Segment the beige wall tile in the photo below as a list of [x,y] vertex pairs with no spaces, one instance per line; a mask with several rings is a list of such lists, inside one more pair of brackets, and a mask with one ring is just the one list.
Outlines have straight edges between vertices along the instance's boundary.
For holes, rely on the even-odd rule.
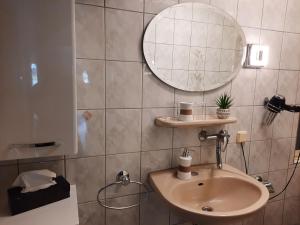
[[146,64],[144,64],[143,75],[143,107],[173,107],[174,105],[174,88],[171,87],[166,84],[157,78],[150,70]]
[[144,24],[144,29],[146,29],[148,25],[155,16],[156,15],[144,13],[144,22],[143,20]]
[[88,202],[90,203],[80,204],[78,205],[79,217],[79,221],[80,225],[105,225],[105,209],[96,202]]
[[105,61],[101,60],[94,60],[76,59],[76,67],[77,89],[77,109],[86,109],[105,108]]
[[203,96],[203,92],[188,92],[176,89],[175,90],[175,101],[176,107],[179,102],[192,102],[194,103],[196,108],[199,107],[203,106],[204,101]]
[[120,9],[131,10],[136,11],[143,12],[143,7],[144,1],[142,0],[129,0],[125,1],[121,0],[106,0],[106,7],[110,7]]
[[244,107],[232,107],[231,110],[231,114],[237,118],[238,118],[237,122],[233,124],[228,125],[228,127],[227,129],[229,133],[231,136],[229,141],[232,143],[236,142],[236,136],[238,131],[247,131],[247,141],[250,141],[251,135],[251,131],[253,112],[253,106],[246,106]]
[[294,32],[300,33],[299,22],[300,18],[299,14],[300,8],[300,2],[297,0],[288,0],[287,10],[286,14],[285,27],[285,31]]
[[228,13],[233,17],[236,18],[237,12],[237,5],[238,1],[236,0],[229,0],[225,1],[221,0],[210,0],[211,4],[221,9],[222,9]]
[[187,218],[183,217],[185,216],[181,214],[183,213],[178,213],[178,211],[177,211],[173,209],[173,211],[171,208],[170,217],[170,224],[173,225],[194,225],[190,222],[187,222]]
[[138,61],[142,60],[141,48],[141,44],[143,28],[143,16],[141,13],[112,9],[106,9],[105,15],[106,25],[106,58],[112,60]]
[[[120,223],[123,225],[139,225],[139,208],[137,207],[133,207],[133,208],[122,210],[118,210],[108,209],[106,212],[106,224],[113,225],[120,225]],[[114,206],[120,207],[121,206],[125,206],[135,204],[140,201],[137,195],[132,195],[130,196],[126,196],[118,198],[110,199],[107,200],[107,204]]]
[[256,28],[244,27],[242,27],[242,29],[245,35],[246,41],[246,43],[251,43],[255,44],[259,43],[260,39],[260,29]]
[[233,103],[235,106],[252,105],[253,105],[256,76],[256,70],[250,69],[242,69],[237,76],[232,82],[232,86],[231,93],[232,96],[236,96]]
[[281,225],[282,225],[283,213],[283,201],[276,201],[267,204],[265,209],[264,224]]
[[[77,112],[78,126],[77,130],[78,136],[78,156],[88,156],[105,155],[105,110],[78,110]],[[75,155],[69,157],[77,157]],[[90,118],[87,117],[90,116]]]
[[[116,181],[116,177],[119,172],[123,170],[127,171],[130,175],[130,179],[132,180],[139,181],[140,179],[140,153],[125,153],[127,154],[122,154],[110,155],[106,156],[106,184],[108,184],[112,183]],[[115,185],[111,187],[106,190],[106,196],[109,197],[113,197],[122,196],[130,194],[134,194],[139,192],[139,185],[132,184],[132,185],[125,186],[119,185]]]
[[111,109],[106,111],[107,112],[106,117],[106,154],[112,154],[130,152],[136,152],[140,151],[141,145],[141,109]]
[[142,64],[137,62],[124,62],[110,61],[106,63],[106,104],[107,108],[140,108],[142,103]]
[[[226,164],[228,164],[242,171],[246,171],[245,166],[245,164],[242,152],[241,145],[239,144],[231,143],[233,144],[229,144],[226,151]],[[249,166],[249,161],[250,143],[248,142],[247,141],[244,145],[244,149],[247,166],[248,168]],[[225,161],[225,158],[224,159]]]
[[289,160],[289,168],[295,167],[294,166],[294,159],[295,155],[296,143],[296,138],[292,138],[291,141],[291,148]]
[[278,70],[274,70],[262,69],[263,70],[258,70],[257,75],[255,91],[254,105],[263,105],[265,97],[271,98],[276,92],[277,88],[278,77]]
[[170,6],[174,5],[178,3],[178,0],[145,0],[145,12],[150,13],[154,13],[156,14],[160,12],[164,9]]
[[263,125],[262,122],[263,122],[263,118],[266,112],[266,109],[262,106],[256,106],[254,107],[253,116],[252,129],[251,136],[251,140],[264,140],[268,139],[272,137],[274,122],[271,125],[267,126]]
[[298,83],[297,93],[296,98],[296,104],[300,104],[300,83]]
[[300,34],[286,33],[285,33],[283,37],[283,43],[281,56],[280,67],[282,69],[299,70],[300,68],[300,47],[299,49],[300,43]]
[[[288,187],[286,191],[286,197],[295,197],[295,196],[299,197],[300,195],[300,168],[298,167],[295,172],[295,174]],[[288,177],[290,177],[294,169],[294,166],[288,170]]]
[[173,147],[177,148],[187,146],[200,146],[200,142],[198,138],[198,134],[200,131],[200,129],[196,128],[190,128],[186,129],[174,129]]
[[285,202],[284,208],[283,223],[285,225],[291,225],[295,224],[295,225],[299,223],[300,219],[299,209],[300,205],[300,198],[298,197],[296,198],[287,198]]
[[[96,201],[97,197],[98,190],[105,185],[105,160],[104,156],[96,156],[98,157],[93,157],[73,159],[67,159],[66,164],[66,176],[68,180],[71,184],[76,184],[78,201],[80,203],[91,201]],[[100,196],[103,197],[105,196]]]
[[249,163],[249,173],[252,174],[263,173],[268,172],[270,156],[271,146],[271,140],[268,140],[264,141],[259,141],[251,142],[250,148]]
[[220,96],[221,94],[225,93],[230,94],[231,92],[231,82],[217,89],[209,91],[204,92],[204,101],[207,105],[208,106],[216,106],[215,102],[216,98]]
[[259,0],[239,0],[238,5],[238,11],[237,20],[240,25],[244,26],[255,27],[259,27],[261,26],[261,22],[263,5],[263,1]]
[[[268,179],[272,184],[274,188],[275,192],[270,194],[270,197],[272,197],[282,191],[285,185],[286,185],[287,177],[287,170],[277,170],[279,171],[269,172],[269,176]],[[286,192],[284,192],[277,197],[271,200],[271,201],[280,200],[284,198],[284,193]]]
[[269,46],[269,55],[268,64],[265,68],[279,69],[280,58],[281,54],[281,49],[283,36],[283,32],[279,32],[266,30],[261,30],[260,42],[262,45],[266,45]]
[[153,171],[159,170],[166,169],[171,167],[172,153],[172,149],[167,149],[169,150],[150,151],[144,152],[141,153],[141,172],[142,182],[146,182],[148,178],[148,174]]
[[261,209],[250,216],[248,218],[244,219],[243,224],[244,225],[263,225],[264,215],[264,208]]
[[[201,146],[201,153],[200,160],[201,164],[216,163],[216,145],[214,144],[212,145]],[[226,158],[221,158],[224,159]]]
[[269,170],[274,171],[274,170],[287,169],[289,164],[289,158],[291,146],[291,139],[289,138],[285,138],[283,139],[274,139],[272,142],[272,146],[270,160],[270,166]]
[[293,125],[292,132],[292,136],[294,139],[297,135],[298,128],[299,122],[299,114],[297,113],[296,112],[293,116]]
[[140,209],[140,225],[154,225],[152,224],[159,225],[169,225],[169,208],[168,206],[157,193],[153,192],[151,193],[150,193],[149,197],[146,203],[145,204],[141,204]]
[[282,95],[285,96],[287,105],[288,104],[295,104],[296,100],[297,91],[298,87],[299,71],[290,71],[280,70],[279,73],[279,78],[278,82],[277,93]]
[[104,6],[104,0],[77,0],[74,2],[78,3],[87,4],[100,6]]
[[172,141],[173,129],[171,128],[165,128],[156,126],[154,123],[155,118],[159,116],[172,116],[174,112],[174,110],[169,108],[155,108],[157,109],[151,108],[153,109],[143,109],[142,116],[142,150],[152,150],[165,149],[172,148]]
[[283,30],[284,28],[285,15],[286,13],[287,0],[264,0],[263,12],[262,25],[263,28],[274,30]]
[[209,4],[210,2],[210,0],[179,0],[179,3],[190,2],[195,2]]
[[273,123],[273,136],[274,138],[278,138],[291,137],[292,136],[293,118],[293,114],[289,112],[285,111],[276,116],[276,117]]
[[75,17],[76,21],[75,20],[76,28],[76,57],[79,58],[102,59],[104,59],[105,48],[104,25],[104,9],[100,7],[96,7],[87,5],[81,5],[77,4],[76,7]]

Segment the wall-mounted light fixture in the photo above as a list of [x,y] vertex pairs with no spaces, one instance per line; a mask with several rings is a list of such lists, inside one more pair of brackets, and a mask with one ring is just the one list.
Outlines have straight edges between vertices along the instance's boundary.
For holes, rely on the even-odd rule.
[[248,44],[247,47],[246,56],[244,64],[245,69],[246,68],[260,68],[264,67],[268,65],[269,57],[269,46],[256,44]]

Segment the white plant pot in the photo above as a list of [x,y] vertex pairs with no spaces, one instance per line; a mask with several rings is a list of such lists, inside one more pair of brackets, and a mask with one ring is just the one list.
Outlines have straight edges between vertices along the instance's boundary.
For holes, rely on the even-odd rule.
[[227,119],[230,115],[230,109],[224,109],[218,108],[217,111],[217,117],[220,119]]

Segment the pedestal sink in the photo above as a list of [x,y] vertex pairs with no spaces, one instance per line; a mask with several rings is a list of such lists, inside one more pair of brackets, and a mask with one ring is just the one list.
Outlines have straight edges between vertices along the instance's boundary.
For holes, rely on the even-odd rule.
[[207,165],[193,166],[192,169],[194,176],[189,180],[179,180],[176,176],[176,169],[170,169],[150,173],[150,181],[156,192],[182,215],[192,222],[200,222],[208,224],[223,222],[229,222],[247,217],[263,207],[267,202],[269,197],[269,193],[266,187],[255,179],[236,169],[223,163],[223,169],[217,169],[215,165]]

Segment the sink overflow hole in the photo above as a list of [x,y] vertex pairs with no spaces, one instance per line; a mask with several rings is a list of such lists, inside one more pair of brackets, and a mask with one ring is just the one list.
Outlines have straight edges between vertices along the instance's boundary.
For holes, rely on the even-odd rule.
[[191,174],[192,176],[196,176],[200,174],[199,173],[194,171],[192,171]]
[[209,206],[205,206],[201,208],[203,209],[201,210],[205,211],[209,211],[209,212],[213,211],[213,208]]
[[198,186],[200,186],[204,185],[204,183],[198,183]]

